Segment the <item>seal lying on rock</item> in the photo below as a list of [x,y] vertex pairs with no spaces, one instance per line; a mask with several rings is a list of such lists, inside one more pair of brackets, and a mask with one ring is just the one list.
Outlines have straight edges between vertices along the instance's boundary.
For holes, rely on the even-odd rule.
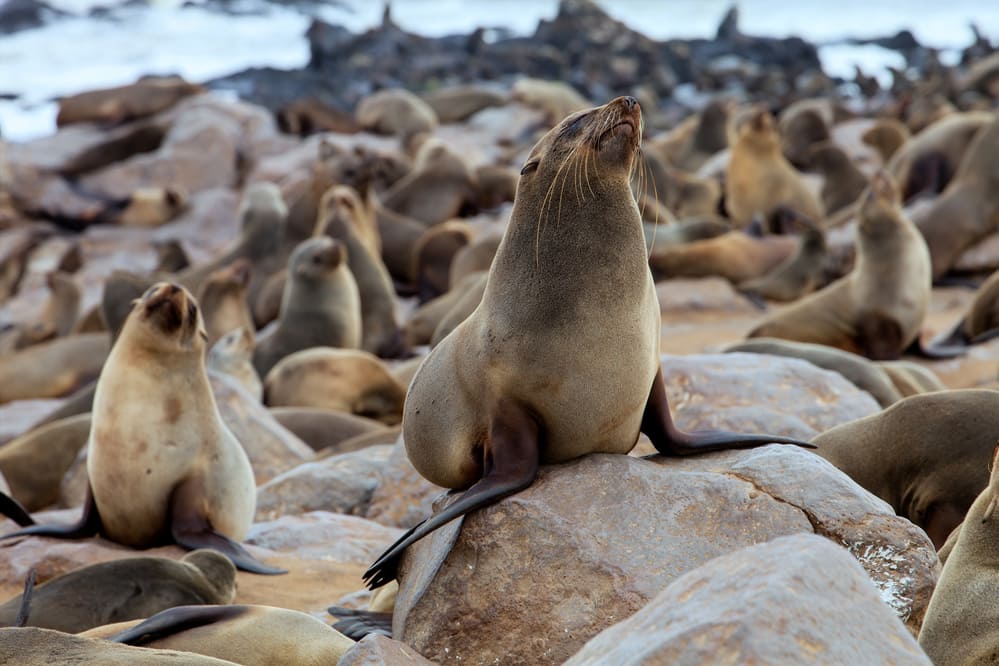
[[531,485],[540,464],[564,462],[592,452],[628,453],[643,431],[661,453],[674,456],[777,442],[812,446],[794,439],[716,431],[688,433],[678,430],[671,419],[660,364],[660,308],[646,255],[641,217],[629,186],[640,140],[642,115],[636,99],[622,96],[601,107],[572,114],[541,138],[523,168],[510,223],[492,265],[481,305],[430,353],[412,381],[405,403],[403,429],[407,452],[416,469],[434,484],[467,491],[449,507],[409,531],[371,566],[364,577],[373,588],[395,578],[400,557],[408,546],[449,521]]

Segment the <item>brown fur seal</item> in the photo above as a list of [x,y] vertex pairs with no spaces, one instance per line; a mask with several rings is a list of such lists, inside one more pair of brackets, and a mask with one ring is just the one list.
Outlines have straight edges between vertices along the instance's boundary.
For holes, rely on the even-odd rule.
[[114,217],[114,223],[123,226],[149,228],[159,227],[174,219],[183,212],[187,204],[187,197],[183,192],[173,188],[153,187],[143,187],[133,191],[123,205],[123,210]]
[[728,134],[733,106],[731,102],[721,99],[712,99],[701,112],[668,133],[652,139],[648,143],[650,151],[669,164],[688,172],[696,172],[714,155],[728,148]]
[[519,176],[515,170],[502,166],[486,164],[476,167],[474,171],[473,185],[474,193],[474,207],[479,210],[490,210],[514,200],[518,180]]
[[517,80],[511,90],[511,100],[542,111],[545,115],[547,125],[553,125],[570,113],[589,106],[589,102],[570,85],[560,81],[548,81],[540,79],[524,77]]
[[908,361],[883,361],[877,363],[886,373],[903,397],[907,397],[924,393],[948,390],[947,386],[943,384],[933,371],[921,365]]
[[66,474],[71,468],[88,439],[91,425],[90,413],[84,413],[58,420],[32,429],[0,447],[0,472],[9,484],[11,494],[30,511],[37,511],[52,505],[59,500],[60,486]]
[[[146,620],[106,637],[109,642],[160,649],[168,649],[214,657],[247,666],[326,666],[336,663],[355,643],[321,621],[303,612],[267,606],[232,605],[228,606],[181,606],[160,612]],[[86,634],[104,636],[107,630],[102,628]]]
[[765,276],[793,256],[799,244],[795,237],[770,235],[759,238],[740,231],[733,231],[718,236],[679,245],[653,244],[648,260],[649,265],[657,278],[721,276],[735,283],[739,283]]
[[862,199],[857,239],[856,264],[851,273],[819,291],[769,317],[749,333],[749,337],[771,337],[825,344],[863,355],[875,360],[895,359],[911,344],[917,341],[929,301],[931,286],[929,253],[921,235],[900,210],[897,190],[887,174],[880,172],[874,176],[870,190]]
[[466,202],[474,198],[473,181],[468,168],[461,156],[451,151],[443,141],[431,137],[419,147],[412,171],[397,182],[380,198],[385,207],[429,226],[441,223],[457,216]]
[[311,407],[277,407],[270,409],[271,415],[283,426],[289,430],[316,451],[332,448],[338,449],[339,444],[355,436],[385,429],[385,425],[375,420],[335,410]]
[[81,293],[72,276],[58,270],[46,275],[46,284],[49,290],[49,297],[43,309],[33,324],[17,326],[15,349],[20,349],[52,339],[69,335],[73,329],[79,314],[81,297]]
[[754,353],[802,359],[818,367],[837,372],[859,388],[871,394],[881,407],[885,408],[901,400],[903,396],[896,386],[885,368],[861,356],[825,345],[797,342],[775,338],[755,338],[731,345],[725,348],[725,353]]
[[950,115],[934,123],[913,137],[897,150],[886,168],[898,184],[902,193],[902,200],[906,203],[921,193],[941,193],[960,165],[965,153],[979,131],[992,121],[993,114],[985,112],[971,112]]
[[41,343],[0,358],[0,404],[16,400],[60,397],[69,393],[97,377],[108,353],[109,341],[106,333],[89,333],[64,337]]
[[740,127],[725,174],[725,206],[735,225],[746,227],[758,213],[768,219],[778,208],[787,208],[810,219],[819,220],[824,217],[823,208],[798,172],[782,154],[779,137],[770,114],[766,111],[758,111]]
[[978,289],[972,303],[964,317],[960,320],[949,333],[934,341],[931,345],[936,346],[971,345],[981,343],[999,335],[999,271],[995,271]]
[[396,317],[397,301],[391,278],[376,249],[370,247],[363,239],[362,218],[364,205],[355,191],[348,186],[336,186],[325,194],[320,205],[320,215],[316,228],[316,235],[327,235],[343,243],[347,251],[347,263],[357,286],[360,301],[362,337],[360,348],[383,357],[397,357],[405,351]]
[[289,273],[291,278],[286,284],[278,323],[270,335],[263,335],[258,339],[253,361],[254,366],[261,377],[265,377],[272,367],[283,358],[295,352],[317,346],[333,346],[343,348],[359,348],[361,341],[361,325],[360,304],[357,285],[347,264],[346,251],[343,244],[326,236],[306,240],[297,247],[289,260]]
[[408,286],[416,282],[413,248],[427,230],[423,223],[391,210],[376,202],[373,209],[382,241],[382,258],[391,275],[399,282]]
[[401,88],[379,91],[362,99],[356,108],[355,119],[362,129],[381,134],[397,135],[404,142],[414,135],[423,132],[432,132],[437,126],[438,120],[432,107],[415,95]]
[[896,512],[924,529],[938,548],[942,545],[989,480],[988,468],[999,427],[999,391],[970,389],[935,392],[907,397],[880,413],[835,427],[813,438],[820,455],[831,462],[866,489],[892,505]]
[[483,109],[505,105],[507,101],[506,96],[482,86],[468,85],[460,85],[443,88],[424,94],[423,99],[434,112],[438,120],[442,123],[453,123],[462,122]]
[[162,77],[142,77],[135,83],[124,86],[88,91],[60,99],[56,124],[60,127],[73,123],[92,122],[117,124],[155,114],[172,106],[185,97],[204,91],[202,86],[188,83],[178,76]]
[[650,150],[644,152],[643,166],[635,174],[633,178],[637,197],[651,192],[667,209],[670,213],[681,220],[694,217],[715,215],[719,213],[722,189],[717,179],[691,174],[670,166]]
[[405,390],[377,357],[363,351],[316,347],[290,355],[277,364],[265,379],[265,404],[271,407],[289,406],[326,408],[376,419],[388,425],[394,425],[401,419]]
[[461,248],[455,253],[450,266],[448,282],[450,290],[468,275],[489,270],[502,238],[502,233],[490,232],[477,237],[468,245]]
[[456,254],[473,242],[473,231],[467,223],[457,220],[452,220],[428,229],[417,242],[413,249],[414,265],[418,295],[422,304],[448,291],[450,287],[450,269]]
[[250,329],[242,327],[228,332],[212,345],[208,353],[206,361],[207,370],[211,373],[219,373],[229,376],[241,385],[247,392],[258,400],[262,400],[263,390],[262,382],[252,363],[255,346],[254,336]]
[[791,104],[780,113],[777,126],[780,137],[781,151],[790,163],[799,168],[807,168],[811,166],[809,151],[817,144],[830,140],[830,127],[833,121],[831,104],[826,99],[805,99]]
[[783,302],[793,301],[814,291],[820,284],[824,276],[824,266],[828,255],[823,232],[812,224],[802,233],[798,247],[794,253],[765,276],[739,283],[738,288],[742,293],[756,297]]
[[992,473],[988,475],[988,463],[976,459],[987,479],[987,484],[971,506],[944,565],[927,609],[919,636],[919,644],[936,666],[966,666],[972,664],[995,664],[999,658],[999,612],[995,603],[999,593],[996,559],[999,548],[996,508],[999,498],[999,467],[994,454],[989,458]]
[[478,306],[486,289],[488,274],[482,273],[468,284],[462,291],[459,298],[455,301],[453,307],[449,308],[435,328],[430,341],[431,347],[435,347],[475,310]]
[[[30,611],[27,625],[71,633],[77,633],[111,623],[145,618],[175,606],[202,604],[227,604],[232,602],[236,593],[236,569],[226,557],[212,550],[197,550],[187,554],[179,561],[161,557],[133,557],[103,562],[79,568],[50,580],[35,588],[30,601]],[[0,626],[12,626],[21,601],[20,595],[0,605]]]
[[4,647],[0,662],[5,666],[50,666],[54,664],[100,664],[104,666],[176,666],[180,664],[187,666],[234,666],[233,662],[226,661],[189,653],[167,650],[155,650],[115,644],[103,640],[32,627],[0,629],[0,645]]
[[252,274],[252,267],[247,259],[238,259],[228,266],[211,273],[201,286],[196,301],[201,305],[208,339],[206,344],[210,349],[224,334],[238,328],[254,331],[254,323],[247,301],[247,290]]
[[[660,306],[648,265],[640,215],[629,185],[641,137],[642,112],[634,97],[620,97],[601,107],[573,114],[548,132],[532,150],[524,166],[510,223],[491,268],[484,297],[476,311],[430,352],[414,378],[406,398],[403,425],[406,450],[416,470],[434,484],[467,491],[444,510],[407,532],[364,573],[369,586],[376,587],[395,578],[400,557],[408,546],[449,521],[531,485],[540,464],[563,462],[592,452],[629,453],[643,431],[663,454],[679,455],[797,440],[722,432],[685,433],[676,428],[670,416],[660,362]],[[563,178],[570,179],[585,160],[596,170],[586,186],[559,201],[551,196]]]
[[184,289],[171,283],[157,283],[137,301],[107,359],[96,387],[87,461],[89,491],[80,522],[69,526],[34,526],[5,536],[37,535],[81,539],[99,533],[118,543],[139,549],[170,541],[192,549],[210,547],[227,555],[239,568],[260,573],[281,573],[258,562],[237,542],[245,537],[255,512],[255,487],[252,467],[242,447],[222,421],[205,371],[203,321],[193,297]]
[[925,210],[914,216],[916,225],[925,238],[930,251],[934,278],[939,278],[951,268],[964,250],[994,231],[999,224],[999,173],[994,164],[995,156],[999,150],[999,114],[993,114],[993,120],[974,139],[965,154],[956,173],[942,194]]
[[447,292],[421,305],[412,315],[405,325],[405,335],[407,343],[411,346],[425,345],[429,344],[439,324],[470,288],[485,277],[487,271],[479,271],[465,276],[460,280]]
[[863,142],[876,150],[881,158],[883,164],[888,164],[896,153],[906,142],[910,136],[908,128],[901,122],[892,118],[879,118],[863,134],[861,138]]
[[842,148],[830,142],[822,142],[812,146],[807,153],[809,167],[823,175],[823,183],[820,195],[825,212],[830,215],[856,202],[868,185],[868,179],[853,162]]

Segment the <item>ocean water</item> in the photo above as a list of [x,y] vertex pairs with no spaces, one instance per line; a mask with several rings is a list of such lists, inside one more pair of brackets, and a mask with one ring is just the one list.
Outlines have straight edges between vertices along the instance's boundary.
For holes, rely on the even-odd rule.
[[[237,16],[201,6],[181,7],[181,0],[154,0],[147,6],[119,7],[103,18],[85,17],[93,7],[115,5],[104,0],[49,0],[53,5],[80,16],[61,19],[39,28],[0,37],[0,95],[17,95],[15,100],[0,100],[0,131],[7,140],[26,140],[53,132],[56,107],[52,98],[98,87],[129,83],[144,74],[176,73],[196,82],[224,75],[252,66],[299,67],[308,61],[308,44],[304,35],[313,15],[360,32],[380,22],[383,4],[372,0],[346,0],[296,8],[248,0],[236,5]],[[827,73],[852,77],[854,63],[883,76],[885,65],[903,65],[900,54],[873,46],[859,47],[842,43],[845,38],[884,36],[908,27],[922,43],[949,50],[949,57],[972,40],[968,25],[973,19],[985,34],[999,40],[999,1],[987,0],[839,0],[835,2],[802,2],[795,0],[739,0],[740,27],[749,34],[775,36],[798,35],[821,45],[820,56]],[[393,0],[393,18],[406,29],[431,36],[469,32],[478,26],[504,27],[520,34],[531,34],[540,19],[555,16],[557,0]],[[611,15],[655,39],[712,36],[732,0],[610,0],[601,3]]]

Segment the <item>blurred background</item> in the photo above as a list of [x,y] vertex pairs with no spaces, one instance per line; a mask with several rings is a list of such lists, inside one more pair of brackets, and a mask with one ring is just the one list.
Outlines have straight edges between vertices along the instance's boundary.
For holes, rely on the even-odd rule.
[[[206,82],[256,66],[296,70],[310,63],[310,26],[328,24],[360,33],[382,23],[383,4],[370,0],[337,0],[325,3],[302,0],[175,0],[110,2],[101,0],[0,0],[0,131],[6,140],[26,140],[53,133],[57,108],[53,98],[95,88],[126,84],[145,74],[177,74],[193,82]],[[887,66],[901,68],[907,65],[905,51],[879,44],[857,44],[857,40],[887,38],[907,29],[919,45],[938,50],[941,63],[953,66],[973,39],[972,22],[985,37],[999,37],[999,3],[979,0],[840,0],[836,2],[798,2],[794,0],[741,0],[737,28],[750,36],[799,37],[815,45],[825,74],[852,80],[856,64],[885,86],[892,80]],[[540,20],[553,18],[559,9],[557,0],[395,0],[391,5],[392,20],[405,31],[432,37],[472,33],[476,28],[486,27],[485,41],[533,34]],[[611,16],[654,40],[713,37],[732,4],[731,0],[620,0],[597,3]],[[243,96],[253,96],[253,83]]]

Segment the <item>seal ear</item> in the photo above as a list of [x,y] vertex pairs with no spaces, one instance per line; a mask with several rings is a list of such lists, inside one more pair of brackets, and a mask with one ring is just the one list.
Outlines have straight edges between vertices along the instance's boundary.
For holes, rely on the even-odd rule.
[[522,176],[537,170],[540,160],[532,160],[525,164],[521,170],[520,175]]

